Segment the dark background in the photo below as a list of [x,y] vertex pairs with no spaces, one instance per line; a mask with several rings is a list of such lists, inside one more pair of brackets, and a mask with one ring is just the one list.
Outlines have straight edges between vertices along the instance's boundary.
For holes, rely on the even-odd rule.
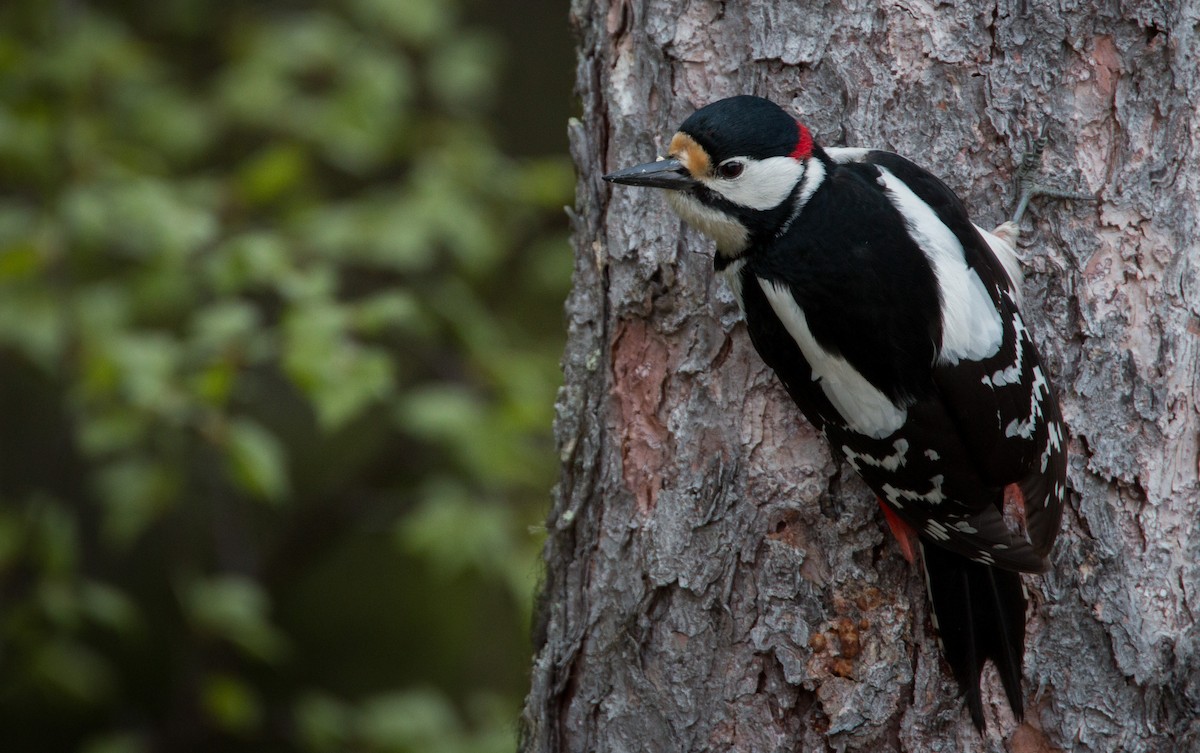
[[571,202],[572,172],[565,156],[573,62],[564,6],[544,1],[509,4],[406,0],[235,3],[192,0],[97,2],[21,0],[0,6],[0,749],[7,751],[511,751],[529,660],[528,616],[539,571],[540,526],[558,463],[550,434],[571,258],[562,206]]

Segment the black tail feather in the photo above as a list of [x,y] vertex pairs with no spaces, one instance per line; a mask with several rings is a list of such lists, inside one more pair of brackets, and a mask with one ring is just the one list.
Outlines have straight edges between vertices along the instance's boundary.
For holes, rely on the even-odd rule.
[[922,555],[935,621],[945,657],[951,667],[976,727],[982,732],[985,727],[980,686],[980,677],[984,662],[990,659],[996,666],[1011,708],[1018,721],[1023,720],[1023,702],[1021,686],[1024,644],[1026,600],[1019,574],[977,563],[940,547],[922,542]]

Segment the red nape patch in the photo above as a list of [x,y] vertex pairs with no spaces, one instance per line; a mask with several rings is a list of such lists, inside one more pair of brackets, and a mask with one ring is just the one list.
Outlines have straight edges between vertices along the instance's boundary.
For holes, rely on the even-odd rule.
[[813,139],[808,129],[802,124],[797,121],[798,136],[798,140],[795,148],[790,156],[794,159],[800,160],[808,158],[812,156],[813,144]]

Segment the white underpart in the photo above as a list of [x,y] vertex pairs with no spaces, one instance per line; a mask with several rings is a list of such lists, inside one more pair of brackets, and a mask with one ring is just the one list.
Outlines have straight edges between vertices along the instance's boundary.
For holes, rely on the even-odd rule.
[[1011,283],[1009,288],[1014,294],[1019,307],[1022,303],[1022,294],[1023,274],[1016,250],[1016,241],[1019,236],[1019,229],[1009,221],[997,227],[994,231],[990,232],[975,226],[1003,267]]
[[875,438],[884,438],[903,426],[908,412],[895,404],[842,357],[828,352],[817,342],[808,325],[805,314],[788,288],[763,279],[757,279],[772,308],[800,349],[812,370],[814,380],[818,380],[824,393],[851,430]]
[[907,463],[906,455],[909,448],[909,442],[903,438],[899,438],[893,443],[894,453],[880,458],[853,450],[847,445],[842,445],[842,451],[847,460],[857,472],[863,464],[884,469],[891,473]]
[[674,211],[688,224],[715,241],[719,252],[727,256],[736,256],[742,253],[748,244],[749,238],[746,228],[732,216],[707,206],[686,192],[676,191],[667,191],[667,198]]
[[804,162],[785,155],[758,160],[747,157],[735,157],[724,162],[737,161],[745,165],[742,173],[736,178],[728,179],[717,176],[698,178],[709,188],[735,204],[761,211],[775,208],[785,201],[800,180],[805,170]]
[[938,358],[941,363],[955,364],[963,359],[978,360],[994,355],[1000,348],[1003,333],[1001,319],[979,276],[966,263],[962,247],[956,236],[937,216],[935,212],[898,178],[885,169],[880,168],[879,180],[893,204],[906,220],[909,234],[925,254],[936,274],[941,297],[942,343]]
[[746,259],[742,258],[732,262],[722,270],[720,274],[724,276],[731,288],[740,309],[744,312],[745,308],[743,298],[742,281],[741,272],[746,263]]

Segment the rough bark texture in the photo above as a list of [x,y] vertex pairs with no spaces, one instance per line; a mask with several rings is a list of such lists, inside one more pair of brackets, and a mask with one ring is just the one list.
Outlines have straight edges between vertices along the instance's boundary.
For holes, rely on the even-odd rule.
[[[583,117],[570,128],[578,169],[575,287],[567,305],[569,333],[557,426],[563,469],[551,514],[531,688],[523,720],[526,751],[1200,751],[1200,480],[1200,202],[1200,9],[1141,0],[965,3],[653,0],[573,0]],[[711,243],[683,228],[651,190],[611,190],[599,180],[604,171],[653,158],[681,120],[699,105],[736,93],[764,94],[801,115],[822,143],[891,148],[931,168],[965,198],[979,224],[999,224],[1013,208],[1012,176],[1029,131],[1050,127],[1046,166],[1059,182],[1098,193],[1096,206],[1041,201],[1025,223],[1027,316],[1058,388],[1071,434],[1070,505],[1049,575],[1026,578],[1032,597],[1026,665],[1027,721],[1014,723],[990,669],[984,683],[991,724],[985,738],[970,727],[929,626],[923,585],[887,536],[869,491],[830,455],[752,350],[730,291],[711,272]]]

